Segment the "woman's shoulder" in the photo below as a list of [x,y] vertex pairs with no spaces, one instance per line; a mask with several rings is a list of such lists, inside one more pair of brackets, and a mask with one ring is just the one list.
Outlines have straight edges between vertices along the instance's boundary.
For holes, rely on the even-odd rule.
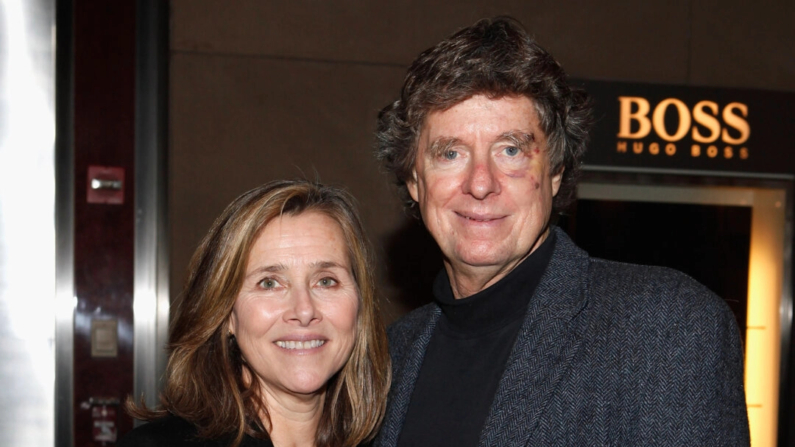
[[187,446],[196,447],[205,446],[209,447],[218,445],[211,441],[196,438],[197,431],[196,427],[189,422],[181,418],[174,416],[167,416],[149,422],[136,428],[124,436],[117,444],[120,447],[151,447],[174,446]]
[[[218,440],[198,438],[196,427],[191,423],[176,416],[168,416],[148,422],[136,428],[123,437],[117,444],[118,447],[210,447],[228,447],[230,439],[224,439]],[[258,440],[245,436],[240,447],[268,447],[273,445],[267,440]]]

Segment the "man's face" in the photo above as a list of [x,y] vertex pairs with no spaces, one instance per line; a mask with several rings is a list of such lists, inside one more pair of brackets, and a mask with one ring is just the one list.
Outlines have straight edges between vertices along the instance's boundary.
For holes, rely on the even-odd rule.
[[429,114],[421,131],[413,180],[407,184],[411,196],[418,204],[425,224],[439,245],[452,271],[476,272],[480,269],[501,272],[494,280],[498,280],[540,245],[546,237],[553,197],[558,193],[562,172],[551,175],[545,135],[541,130],[537,113],[532,100],[524,96],[493,99],[478,94],[446,110]]

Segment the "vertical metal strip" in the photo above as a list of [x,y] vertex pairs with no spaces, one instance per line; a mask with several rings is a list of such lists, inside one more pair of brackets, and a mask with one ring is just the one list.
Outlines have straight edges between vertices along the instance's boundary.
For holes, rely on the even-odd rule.
[[136,225],[135,230],[134,291],[134,394],[138,400],[143,395],[148,406],[154,406],[158,403],[159,381],[165,368],[166,357],[164,347],[167,341],[169,316],[167,226],[167,159],[166,148],[168,23],[166,2],[155,0],[137,0],[136,56],[135,193]]
[[793,404],[791,400],[793,381],[793,374],[791,354],[792,345],[793,303],[792,265],[793,247],[793,207],[795,207],[795,185],[789,181],[786,191],[784,247],[784,260],[783,283],[780,307],[781,354],[780,367],[780,378],[778,424],[778,435],[779,445],[791,445],[794,436],[792,435],[793,429],[791,422],[795,417],[792,412]]
[[74,119],[73,56],[73,4],[71,0],[57,0],[56,5],[56,61],[55,102],[56,106],[55,161],[55,233],[56,237],[55,326],[55,447],[72,447],[74,443],[74,416],[73,412],[74,344],[73,340],[75,303],[74,268],[74,152],[73,123]]

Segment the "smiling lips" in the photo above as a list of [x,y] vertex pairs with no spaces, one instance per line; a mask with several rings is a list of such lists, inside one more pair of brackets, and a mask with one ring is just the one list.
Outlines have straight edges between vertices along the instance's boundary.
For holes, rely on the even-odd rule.
[[295,341],[283,341],[279,340],[274,343],[281,348],[291,350],[299,350],[312,349],[317,348],[325,344],[326,340],[317,340]]
[[467,220],[475,222],[483,223],[487,223],[495,221],[500,220],[506,217],[502,215],[485,215],[456,212],[457,215]]

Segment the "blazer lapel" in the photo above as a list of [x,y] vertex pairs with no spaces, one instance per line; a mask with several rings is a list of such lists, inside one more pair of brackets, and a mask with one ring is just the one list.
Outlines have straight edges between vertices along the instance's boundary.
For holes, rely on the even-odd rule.
[[413,324],[414,330],[408,331],[414,337],[410,342],[400,345],[405,347],[401,352],[393,356],[393,380],[389,394],[389,403],[382,427],[374,445],[385,447],[392,447],[396,446],[419,372],[422,365],[426,349],[441,312],[437,305],[430,305],[428,311],[423,313]]
[[585,292],[588,263],[587,254],[575,246],[571,240],[562,231],[555,229],[557,236],[555,251],[528,307],[528,311],[506,366],[480,439],[479,446],[522,446],[527,444],[562,377],[571,365],[572,359],[581,343],[583,326],[575,318],[586,304]]

